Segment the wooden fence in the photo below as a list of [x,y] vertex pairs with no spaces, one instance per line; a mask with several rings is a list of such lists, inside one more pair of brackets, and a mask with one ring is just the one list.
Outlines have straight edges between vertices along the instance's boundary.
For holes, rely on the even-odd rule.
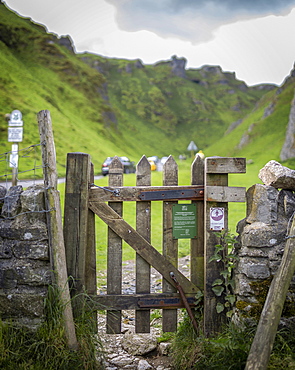
[[[172,274],[184,292],[189,305],[193,306],[195,293],[199,290],[204,291],[204,331],[207,336],[219,331],[224,320],[224,314],[217,314],[216,306],[220,298],[214,295],[212,288],[213,281],[219,277],[221,266],[216,262],[209,262],[209,258],[215,253],[215,245],[219,242],[215,231],[228,228],[228,201],[241,202],[245,201],[245,188],[228,187],[228,173],[245,173],[245,158],[230,158],[214,157],[206,158],[204,163],[198,156],[191,165],[191,184],[186,186],[178,186],[178,167],[171,155],[163,167],[163,186],[151,186],[151,169],[147,158],[143,156],[137,166],[135,187],[123,187],[123,165],[117,157],[111,163],[109,173],[109,186],[101,188],[93,185],[93,168],[88,153],[68,153],[67,164],[64,221],[64,235],[68,275],[72,277],[72,295],[81,298],[86,291],[99,306],[107,309],[107,333],[121,333],[121,311],[127,309],[135,309],[137,332],[150,332],[150,309],[162,308],[163,331],[175,331],[177,326],[177,309],[185,306],[183,300],[177,291],[177,286],[171,278]],[[187,200],[194,209],[192,216],[197,227],[197,234],[190,236],[190,278],[185,277],[177,268],[178,258],[178,238],[175,234],[176,225],[174,207],[182,200]],[[108,239],[106,247],[107,259],[107,295],[97,295],[96,278],[95,215],[99,216],[108,226]],[[136,251],[136,294],[122,295],[122,239]],[[151,245],[151,201],[163,201],[163,244],[161,253]],[[136,201],[136,225],[135,229],[123,219],[123,206],[126,201]],[[155,294],[150,292],[150,270],[152,265],[163,276],[162,293]],[[83,304],[83,299],[75,299],[73,308],[75,317],[79,315]],[[187,225],[193,223],[188,220]]]

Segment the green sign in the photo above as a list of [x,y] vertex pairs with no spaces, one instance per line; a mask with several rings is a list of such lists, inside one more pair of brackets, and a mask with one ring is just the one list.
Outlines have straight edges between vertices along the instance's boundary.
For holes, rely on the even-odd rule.
[[178,204],[173,206],[173,221],[172,219],[173,227],[173,238],[176,239],[194,238],[197,236],[196,213],[196,204]]

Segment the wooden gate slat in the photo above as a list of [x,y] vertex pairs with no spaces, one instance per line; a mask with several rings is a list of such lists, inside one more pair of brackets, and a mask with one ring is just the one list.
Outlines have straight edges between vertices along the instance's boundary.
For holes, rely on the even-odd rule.
[[[150,243],[151,229],[151,201],[136,202],[136,229],[140,235],[142,235]],[[150,293],[151,277],[150,268],[150,264],[137,253],[136,256],[136,293]],[[151,167],[145,155],[143,156],[137,165],[136,174],[136,185],[139,186],[143,185],[150,186],[151,184]],[[141,333],[150,333],[150,311],[149,309],[141,311],[135,311],[135,331]]]
[[[94,309],[114,309],[121,310],[119,309],[130,310],[138,310],[138,312],[142,312],[146,311],[146,308],[140,308],[140,305],[144,303],[148,306],[152,308],[163,308],[164,304],[166,309],[184,308],[185,307],[178,293],[150,293],[152,294],[147,294],[107,295],[91,296],[91,300],[89,301],[89,305]],[[190,305],[194,307],[195,299],[195,294],[186,294],[186,298],[187,298]],[[165,300],[172,301],[172,303],[168,303],[167,302],[165,306]]]
[[[191,273],[190,277],[192,282],[196,285],[202,288],[204,287],[204,202],[193,201],[191,202],[196,204],[197,230],[197,237],[192,239],[191,240],[191,252],[190,269]],[[200,156],[196,156],[192,164],[191,169],[191,185],[204,185],[204,162]]]
[[[122,239],[114,232],[112,228],[108,228],[108,242],[107,265],[108,272],[107,277],[107,294],[121,294],[122,284]],[[109,167],[109,186],[123,186],[123,165],[117,156],[115,157]],[[110,334],[115,333],[121,333],[121,310],[114,310],[110,311],[107,311],[107,325],[106,332]],[[110,203],[109,207],[118,215],[122,217],[123,207],[122,201],[115,203]]]
[[[96,249],[95,226],[95,215],[88,207],[88,213],[87,236],[87,240],[85,260],[85,286],[87,294],[92,295],[96,294],[97,292],[96,264]],[[98,327],[97,324],[97,313],[94,309],[91,313],[91,317],[93,332],[97,332]],[[94,183],[94,168],[93,163],[91,163],[90,174],[90,183]]]
[[64,235],[66,251],[67,267],[68,275],[74,278],[70,280],[71,286],[71,295],[77,297],[73,300],[74,316],[78,317],[82,314],[83,304],[83,300],[81,294],[85,292],[86,284],[85,275],[85,263],[87,243],[88,217],[89,212],[88,207],[88,201],[90,174],[91,167],[90,156],[85,153],[68,153],[67,158],[66,186],[65,193],[64,228]]
[[168,282],[170,279],[170,272],[174,273],[177,279],[182,286],[185,293],[195,293],[200,289],[189,280],[169,261],[160,253],[135,230],[107,204],[99,202],[89,202],[89,206],[95,214],[96,214],[126,242],[164,277]]
[[[172,224],[172,211],[173,205],[177,204],[177,201],[163,201],[163,254],[170,263],[177,268],[178,264],[178,239],[173,239]],[[174,158],[170,155],[165,163],[163,167],[163,185],[165,186],[178,185],[178,168]],[[177,327],[177,310],[163,310],[162,317],[163,317],[162,328],[164,332],[171,332],[176,331]],[[164,275],[163,283],[163,293],[169,293],[177,291],[174,285],[171,284],[171,279],[167,279]]]

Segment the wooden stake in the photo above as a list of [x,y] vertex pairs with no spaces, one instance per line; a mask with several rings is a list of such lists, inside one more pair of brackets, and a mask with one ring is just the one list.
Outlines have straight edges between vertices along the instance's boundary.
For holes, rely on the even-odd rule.
[[75,330],[71,304],[66,266],[66,261],[64,243],[61,211],[59,193],[57,189],[57,178],[55,150],[51,119],[49,110],[39,112],[37,116],[38,120],[40,139],[42,151],[43,170],[45,190],[45,199],[47,214],[48,234],[49,242],[51,267],[53,272],[52,277],[56,283],[60,291],[63,310],[63,316],[65,333],[69,348],[73,350],[78,350],[78,345]]

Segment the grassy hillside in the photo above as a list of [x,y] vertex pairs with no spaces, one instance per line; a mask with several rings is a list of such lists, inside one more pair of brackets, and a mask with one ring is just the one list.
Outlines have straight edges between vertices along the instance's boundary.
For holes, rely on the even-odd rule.
[[294,159],[290,159],[284,162],[280,161],[280,154],[285,138],[287,125],[288,125],[290,110],[290,105],[294,96],[295,81],[295,77],[289,77],[286,82],[282,87],[275,89],[264,95],[255,108],[251,113],[245,116],[240,125],[217,141],[206,149],[206,155],[237,156],[242,156],[247,158],[248,162],[247,170],[248,174],[246,182],[246,186],[259,182],[258,175],[260,169],[270,160],[275,160],[290,168],[294,168]]
[[[36,117],[39,110],[50,109],[54,130],[59,176],[65,175],[66,152],[78,151],[90,153],[95,166],[95,174],[99,173],[101,164],[106,156],[117,155],[126,155],[136,162],[144,155],[170,155],[189,154],[186,150],[188,143],[193,139],[201,150],[221,139],[232,122],[239,120],[251,112],[261,97],[268,91],[268,87],[249,88],[241,81],[237,81],[233,73],[224,73],[219,67],[205,66],[200,69],[174,71],[172,61],[161,62],[154,65],[144,65],[139,61],[112,59],[90,54],[76,55],[71,49],[69,39],[59,39],[56,35],[47,33],[45,28],[17,15],[6,8],[4,4],[0,2],[0,114],[2,118],[0,122],[1,153],[11,150],[11,143],[7,143],[7,123],[3,116],[17,108],[23,113],[24,127],[24,141],[19,145],[20,149],[39,143],[39,138]],[[20,160],[20,171],[32,167],[35,158],[27,157]],[[175,58],[174,63],[182,61]]]

